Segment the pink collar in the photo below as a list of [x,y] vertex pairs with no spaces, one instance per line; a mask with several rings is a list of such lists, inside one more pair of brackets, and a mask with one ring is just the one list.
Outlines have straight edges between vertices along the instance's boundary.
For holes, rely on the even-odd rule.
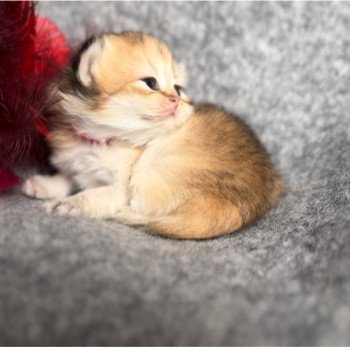
[[[82,141],[91,145],[105,146],[109,146],[119,141],[116,137],[104,139],[95,139],[77,131],[77,130],[72,127],[70,129],[74,136],[78,138]],[[35,126],[36,124],[36,128],[41,135],[45,137],[49,137],[49,131],[46,125],[46,121],[43,117],[39,117],[36,121]]]
[[118,141],[118,138],[114,137],[113,138],[101,139],[95,139],[88,136],[84,134],[77,131],[76,129],[72,128],[71,129],[72,133],[82,141],[91,145],[105,146],[109,146]]

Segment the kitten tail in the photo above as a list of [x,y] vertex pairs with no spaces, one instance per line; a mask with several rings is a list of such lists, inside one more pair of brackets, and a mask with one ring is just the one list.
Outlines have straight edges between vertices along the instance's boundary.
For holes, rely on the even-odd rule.
[[128,211],[118,213],[112,218],[122,223],[137,226],[143,226],[159,235],[171,238],[184,239],[204,239],[216,237],[228,233],[238,230],[244,225],[244,221],[239,209],[230,202],[225,202],[221,199],[209,198],[204,201],[190,201],[177,212],[173,214],[157,218],[146,216]]

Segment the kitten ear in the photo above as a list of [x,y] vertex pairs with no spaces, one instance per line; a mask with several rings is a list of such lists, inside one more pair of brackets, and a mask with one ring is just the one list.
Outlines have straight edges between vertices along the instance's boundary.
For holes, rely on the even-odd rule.
[[75,68],[76,73],[77,77],[85,87],[90,87],[94,80],[94,72],[95,72],[101,57],[104,44],[103,38],[99,37],[92,37],[83,45],[78,54],[78,61]]

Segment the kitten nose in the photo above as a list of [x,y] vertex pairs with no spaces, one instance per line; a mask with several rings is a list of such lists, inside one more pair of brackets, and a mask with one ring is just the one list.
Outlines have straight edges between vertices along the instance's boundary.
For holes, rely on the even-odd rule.
[[173,95],[175,96],[170,96],[169,99],[170,102],[174,103],[174,104],[179,102],[179,96],[177,96]]

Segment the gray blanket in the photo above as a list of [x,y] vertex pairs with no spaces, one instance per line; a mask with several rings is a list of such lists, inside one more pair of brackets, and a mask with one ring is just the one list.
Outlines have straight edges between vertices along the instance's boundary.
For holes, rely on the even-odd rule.
[[78,41],[90,33],[107,30],[140,30],[152,33],[165,41],[188,67],[189,79],[188,93],[195,101],[204,100],[220,104],[242,116],[252,127],[266,146],[286,182],[285,193],[279,204],[257,223],[237,233],[217,239],[197,242],[164,239],[120,224],[79,218],[47,216],[42,210],[40,202],[26,198],[17,192],[0,194],[0,345],[346,345],[350,345],[350,191],[349,180],[350,158],[350,3],[244,3],[120,2],[56,3],[39,3],[40,13],[52,17],[71,40]]

